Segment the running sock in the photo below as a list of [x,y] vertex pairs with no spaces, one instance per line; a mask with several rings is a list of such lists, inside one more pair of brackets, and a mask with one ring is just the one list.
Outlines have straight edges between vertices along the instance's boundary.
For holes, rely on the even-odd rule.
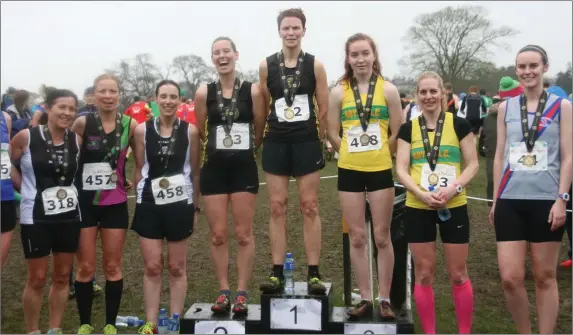
[[248,298],[248,292],[246,291],[237,291],[236,294],[237,298],[239,296],[245,296],[243,297]]
[[420,320],[422,326],[425,334],[435,334],[435,306],[433,286],[429,285],[423,285],[415,284],[414,289],[414,296],[416,307]]
[[[109,324],[115,326],[116,319],[118,314],[121,301],[122,294],[123,288],[123,279],[116,281],[106,281],[105,292],[106,314],[106,325]],[[90,287],[93,292],[93,285],[90,281]]]
[[453,295],[455,307],[459,330],[459,334],[470,334],[471,330],[472,323],[473,309],[473,290],[472,285],[469,279],[463,283],[458,285],[454,284],[453,287]]
[[220,294],[223,295],[227,295],[225,296],[230,297],[232,294],[231,290],[220,290]]
[[309,265],[308,268],[308,279],[315,277],[320,278],[318,267],[318,265]]
[[75,281],[75,288],[77,307],[79,315],[81,325],[86,324],[91,324],[91,313],[93,297],[93,285],[91,281],[87,282],[81,282]]
[[274,264],[276,265],[273,265],[273,276],[274,276],[280,279],[284,278],[283,270],[284,266],[282,264],[278,265]]

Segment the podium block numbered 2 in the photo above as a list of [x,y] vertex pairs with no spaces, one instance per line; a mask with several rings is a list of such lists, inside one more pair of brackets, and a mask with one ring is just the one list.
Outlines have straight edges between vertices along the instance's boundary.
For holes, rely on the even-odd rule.
[[256,334],[261,333],[260,326],[260,320],[261,310],[260,305],[249,304],[249,311],[247,316],[239,317],[229,313],[221,315],[214,314],[211,310],[212,304],[206,303],[195,303],[188,310],[181,321],[180,334]]

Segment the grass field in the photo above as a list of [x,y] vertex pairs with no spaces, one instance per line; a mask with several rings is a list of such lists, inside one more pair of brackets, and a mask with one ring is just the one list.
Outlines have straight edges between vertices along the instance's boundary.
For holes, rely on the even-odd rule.
[[[497,267],[494,232],[487,220],[489,209],[486,203],[469,200],[469,211],[471,223],[471,240],[468,266],[475,293],[475,308],[473,333],[516,333],[515,328],[506,307]],[[321,180],[319,201],[323,235],[322,239],[321,272],[325,280],[333,282],[335,293],[335,305],[342,306],[343,277],[342,259],[341,219],[335,178]],[[19,234],[20,228],[16,227],[6,267],[1,276],[1,333],[25,333],[21,296],[26,278],[26,268]],[[189,239],[188,272],[189,287],[186,299],[186,307],[195,302],[214,302],[218,293],[209,253],[209,228],[203,215],[195,226],[195,234]],[[143,316],[143,264],[137,236],[133,231],[129,231],[125,249],[123,268],[125,285],[120,314]],[[257,303],[259,299],[258,285],[268,275],[270,266],[270,249],[268,237],[269,210],[266,186],[261,186],[257,199],[257,209],[254,222],[256,253],[254,277],[249,286],[251,303]],[[437,332],[442,333],[457,333],[457,328],[451,290],[440,249],[436,271],[436,286]],[[306,278],[306,271],[301,224],[302,218],[298,208],[298,198],[295,183],[291,183],[289,189],[288,218],[287,224],[289,248],[297,261],[297,278]],[[572,334],[571,271],[557,270],[561,302],[556,333]],[[75,300],[70,300],[63,325],[64,333],[75,333],[79,324]],[[105,317],[104,298],[100,296],[94,299],[92,319],[97,332],[101,333]],[[485,168],[481,167],[479,174],[469,187],[468,195],[485,197]],[[533,281],[529,264],[526,280],[532,318],[533,332],[537,332],[536,325]],[[40,329],[45,332],[48,326],[47,294],[49,290],[46,286]],[[332,160],[320,173],[324,176],[336,175],[336,162]],[[161,304],[168,308],[168,279],[165,273]],[[233,290],[236,282],[235,260],[230,259],[230,282]],[[97,280],[102,286],[105,282],[99,256],[98,261]],[[233,240],[233,230],[230,228],[231,255],[235,255],[236,245]],[[566,258],[567,242],[564,238],[560,259]],[[130,199],[130,214],[134,209],[134,199]],[[421,332],[420,326],[416,318],[416,331]],[[265,181],[260,173],[260,182]]]

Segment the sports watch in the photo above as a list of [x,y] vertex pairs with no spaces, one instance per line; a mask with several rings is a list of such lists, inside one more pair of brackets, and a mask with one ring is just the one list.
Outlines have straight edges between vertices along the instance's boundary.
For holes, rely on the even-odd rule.
[[567,193],[561,193],[563,194],[558,194],[558,198],[559,198],[565,201],[566,202],[568,202],[570,199],[570,195]]
[[456,183],[457,184],[454,184],[457,194],[458,194],[462,193],[463,189],[464,188],[460,185]]

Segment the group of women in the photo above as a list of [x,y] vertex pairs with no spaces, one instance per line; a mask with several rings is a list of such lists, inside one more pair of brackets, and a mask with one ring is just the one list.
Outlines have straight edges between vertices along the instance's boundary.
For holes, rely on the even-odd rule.
[[[82,335],[94,332],[91,317],[97,234],[101,236],[106,304],[105,334],[116,334],[115,321],[123,294],[122,255],[128,226],[127,191],[133,185],[126,175],[126,151],[131,146],[135,159],[136,208],[131,227],[139,235],[144,264],[145,325],[138,332],[146,334],[155,333],[163,267],[162,241],[167,239],[171,313],[182,314],[187,287],[187,242],[200,211],[200,193],[211,230],[211,254],[220,294],[212,309],[217,314],[231,311],[231,292],[228,280],[228,252],[227,211],[230,204],[238,246],[237,259],[238,280],[233,313],[246,313],[254,256],[253,219],[259,183],[255,153],[263,142],[263,168],[269,189],[271,213],[270,230],[273,266],[269,279],[260,286],[263,292],[282,290],[288,177],[297,177],[303,216],[309,292],[320,295],[326,291],[317,267],[320,250],[320,221],[317,208],[318,172],[325,164],[313,147],[326,137],[339,153],[338,188],[342,214],[349,226],[352,260],[362,300],[347,313],[356,319],[374,313],[369,283],[364,220],[366,194],[369,201],[378,256],[378,315],[387,321],[396,318],[389,299],[394,259],[390,231],[394,194],[392,155],[396,155],[396,175],[407,190],[405,228],[416,271],[414,297],[424,333],[435,333],[434,277],[436,258],[436,233],[440,230],[460,333],[471,333],[474,294],[466,265],[470,228],[465,189],[479,169],[473,135],[467,122],[447,111],[443,81],[435,72],[422,72],[416,83],[416,102],[421,115],[403,123],[398,89],[383,78],[376,43],[364,33],[351,36],[345,44],[345,73],[329,94],[323,65],[300,48],[307,18],[299,9],[282,11],[277,21],[284,48],[261,63],[261,85],[238,79],[235,67],[239,54],[231,38],[216,38],[210,52],[220,79],[197,89],[195,103],[198,128],[176,117],[181,89],[171,80],[160,81],[155,92],[160,116],[139,125],[129,117],[116,112],[120,92],[116,78],[105,73],[94,80],[96,112],[75,119],[78,99],[70,90],[55,90],[46,97],[48,123],[19,132],[9,144],[10,118],[2,115],[2,266],[16,219],[12,188],[22,193],[20,208],[21,239],[29,273],[22,298],[27,332],[39,333],[40,312],[50,253],[53,254],[49,333],[60,333],[69,289],[68,279],[75,255],[79,264],[74,285]],[[490,219],[495,226],[500,273],[510,312],[520,332],[531,333],[524,281],[527,243],[531,246],[534,278],[536,283],[539,330],[543,333],[554,330],[559,303],[555,273],[571,177],[571,103],[543,92],[542,78],[548,67],[548,55],[538,46],[525,46],[516,56],[516,73],[526,92],[501,104],[496,161],[496,196]]]

